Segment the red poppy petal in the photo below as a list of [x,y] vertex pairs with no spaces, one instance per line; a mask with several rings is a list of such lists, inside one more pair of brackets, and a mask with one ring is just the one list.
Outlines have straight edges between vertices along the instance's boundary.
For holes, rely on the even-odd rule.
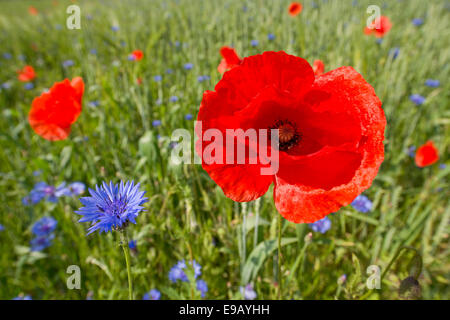
[[268,85],[272,85],[281,91],[287,91],[294,95],[300,95],[304,92],[309,89],[314,80],[314,75],[312,69],[306,60],[281,52],[265,52],[261,55],[256,55],[245,58],[242,63],[224,74],[222,80],[216,85],[215,90],[224,100],[231,112],[241,110],[257,95],[265,89]]
[[234,201],[245,202],[254,200],[265,194],[273,181],[273,176],[269,175],[261,175],[260,172],[261,166],[257,165],[207,165],[203,164],[203,167],[214,181],[220,186],[226,196]]
[[84,89],[85,87],[83,79],[80,77],[76,77],[71,80],[71,85],[75,90],[76,98],[79,103],[81,104],[82,97],[84,93]]
[[420,147],[418,149],[415,156],[415,162],[418,167],[425,167],[431,165],[435,163],[439,160],[439,156],[438,151],[433,142],[429,141]]

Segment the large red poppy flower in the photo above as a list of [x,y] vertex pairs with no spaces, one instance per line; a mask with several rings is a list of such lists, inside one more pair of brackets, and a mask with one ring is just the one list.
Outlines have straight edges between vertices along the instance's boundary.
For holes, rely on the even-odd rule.
[[53,141],[66,139],[70,132],[71,126],[77,119],[81,112],[82,108],[81,102],[84,91],[84,83],[81,77],[77,77],[69,81],[67,78],[63,81],[55,83],[49,91],[41,94],[41,96],[35,98],[32,103],[32,107],[29,113],[29,122],[34,131],[39,135],[45,139]]
[[220,53],[222,57],[222,59],[218,67],[218,71],[222,74],[238,65],[242,62],[242,59],[238,56],[236,52],[233,48],[226,46],[225,46],[220,49]]
[[388,17],[384,16],[380,16],[379,18],[375,19],[372,23],[370,27],[365,27],[364,32],[367,35],[375,35],[375,37],[379,38],[384,37],[385,34],[391,29],[392,25]]
[[435,163],[439,160],[439,156],[438,151],[433,142],[431,140],[429,141],[428,141],[423,145],[419,147],[416,153],[415,158],[415,162],[418,167],[425,167],[431,165]]
[[289,6],[288,8],[288,12],[291,16],[295,16],[299,14],[302,10],[303,8],[301,3],[297,2],[292,2]]
[[[202,166],[228,197],[235,201],[252,201],[264,195],[273,182],[276,209],[288,220],[297,223],[310,223],[316,221],[346,205],[370,186],[384,158],[384,148],[383,143],[386,120],[381,104],[372,87],[352,67],[343,67],[315,77],[312,69],[306,60],[281,52],[264,52],[266,53],[245,58],[242,63],[226,73],[215,87],[215,91],[205,91],[199,112],[196,133],[200,138],[196,148],[202,159]],[[274,175],[262,175],[260,169],[268,165],[259,160],[261,155],[250,155],[250,149],[256,150],[257,146],[245,139],[236,144],[244,143],[247,150],[244,164],[230,163],[227,159],[226,141],[227,129],[279,129],[279,169]],[[222,144],[203,135],[214,129],[224,136]],[[218,155],[222,161],[211,162],[211,158],[205,151],[213,145],[219,146],[210,156]],[[235,158],[235,151],[229,158]]]
[[32,66],[27,65],[22,69],[18,71],[18,79],[23,82],[28,82],[33,80],[36,76],[34,69]]
[[315,60],[313,63],[313,69],[315,76],[319,76],[319,75],[323,74],[324,70],[324,65],[323,61],[319,60]]

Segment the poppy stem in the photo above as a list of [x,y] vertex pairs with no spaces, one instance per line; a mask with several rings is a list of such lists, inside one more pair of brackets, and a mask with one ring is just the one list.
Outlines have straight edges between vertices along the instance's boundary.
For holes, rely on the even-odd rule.
[[129,300],[133,300],[132,278],[131,276],[130,257],[128,243],[128,237],[125,230],[121,230],[120,232],[121,238],[120,244],[122,247],[125,257],[128,279],[128,296]]
[[280,301],[282,294],[282,284],[281,265],[281,244],[282,224],[282,218],[281,214],[278,214],[278,260],[277,258],[278,266],[278,298]]

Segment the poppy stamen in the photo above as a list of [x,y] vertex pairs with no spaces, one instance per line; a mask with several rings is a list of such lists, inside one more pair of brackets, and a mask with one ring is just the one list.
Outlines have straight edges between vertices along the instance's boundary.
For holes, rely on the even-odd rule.
[[269,128],[272,129],[279,129],[279,148],[282,152],[288,150],[299,143],[301,139],[301,135],[298,130],[296,125],[288,120],[278,120],[274,125]]

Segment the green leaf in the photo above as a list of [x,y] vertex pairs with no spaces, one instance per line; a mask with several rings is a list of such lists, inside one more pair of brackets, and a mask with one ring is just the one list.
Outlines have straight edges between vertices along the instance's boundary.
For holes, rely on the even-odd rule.
[[[245,285],[251,282],[255,279],[257,275],[259,270],[268,256],[270,256],[277,247],[277,239],[270,239],[272,240],[267,240],[258,244],[248,257],[243,269],[241,281],[242,284]],[[282,238],[281,241],[282,246],[297,242],[299,240],[296,238]]]

